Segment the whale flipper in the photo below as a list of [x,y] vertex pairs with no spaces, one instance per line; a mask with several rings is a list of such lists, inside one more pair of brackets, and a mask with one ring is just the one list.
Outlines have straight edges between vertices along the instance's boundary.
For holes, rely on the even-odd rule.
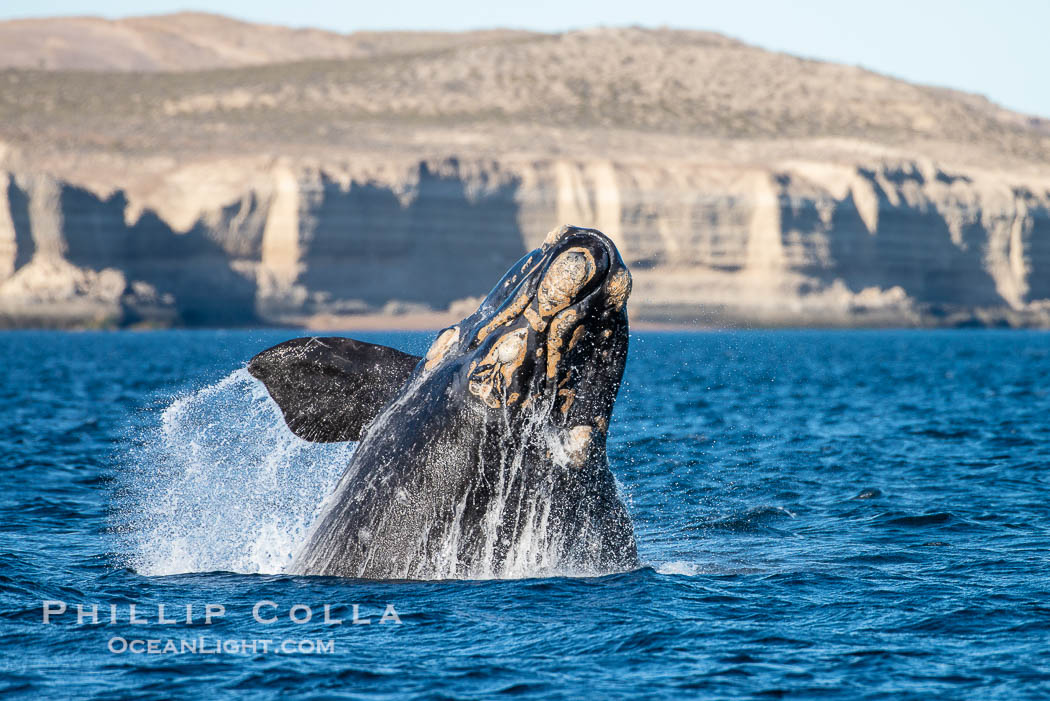
[[288,427],[299,437],[313,442],[332,442],[358,440],[362,431],[402,389],[420,358],[391,348],[340,337],[310,337],[289,340],[257,354],[248,364],[248,371],[263,383],[281,410]]

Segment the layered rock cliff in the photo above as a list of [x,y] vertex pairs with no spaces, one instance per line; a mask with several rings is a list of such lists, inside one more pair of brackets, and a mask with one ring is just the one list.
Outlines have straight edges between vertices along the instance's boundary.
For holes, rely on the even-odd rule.
[[994,174],[946,172],[929,163],[901,162],[846,166],[790,161],[773,168],[564,160],[438,161],[316,167],[292,163],[224,163],[225,185],[201,185],[201,167],[173,171],[150,192],[133,199],[124,191],[99,192],[42,174],[0,174],[0,314],[6,325],[120,324],[141,321],[189,324],[301,323],[319,315],[442,311],[484,293],[505,269],[561,221],[600,227],[616,241],[635,276],[633,312],[648,320],[775,324],[1042,324],[1050,315],[1050,183],[1019,185]]
[[[973,96],[910,85],[855,69],[771,54],[709,33],[603,29],[557,36],[497,33],[427,38],[414,54],[401,36],[376,57],[278,64],[247,69],[150,75],[16,70],[0,71],[0,326],[110,326],[136,324],[353,324],[364,315],[430,315],[428,324],[462,311],[552,227],[564,223],[598,227],[614,238],[635,275],[631,317],[655,322],[760,325],[1050,325],[1050,128],[1045,121],[1010,113]],[[365,43],[327,36],[323,55]],[[276,61],[303,49],[284,35]]]

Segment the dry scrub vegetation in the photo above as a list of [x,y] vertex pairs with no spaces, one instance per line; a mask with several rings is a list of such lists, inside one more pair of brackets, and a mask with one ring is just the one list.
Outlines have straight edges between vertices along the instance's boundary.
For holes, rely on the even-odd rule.
[[[455,35],[400,33],[317,37],[307,32],[299,42],[326,54],[341,51],[347,56],[204,70],[156,72],[46,70],[13,68],[0,71],[0,140],[57,149],[109,150],[123,153],[208,150],[239,151],[279,150],[300,144],[357,147],[372,141],[412,147],[432,133],[471,133],[496,150],[515,125],[531,128],[528,147],[541,151],[567,132],[631,131],[640,134],[731,140],[843,138],[900,147],[933,142],[1029,162],[1050,161],[1050,122],[1012,113],[972,94],[910,84],[855,67],[825,63],[769,52],[709,32],[625,28],[587,30],[556,35],[496,31]],[[263,41],[244,38],[240,55],[221,47],[211,53],[232,62],[263,62]],[[302,58],[308,51],[283,34],[271,59]],[[534,130],[550,129],[547,145]],[[198,35],[199,44],[220,31]]]

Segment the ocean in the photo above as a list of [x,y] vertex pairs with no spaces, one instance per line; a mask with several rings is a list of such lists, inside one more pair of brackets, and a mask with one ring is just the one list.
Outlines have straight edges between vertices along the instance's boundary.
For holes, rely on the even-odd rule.
[[[609,458],[635,525],[643,568],[617,575],[477,581],[373,582],[280,574],[353,448],[351,444],[309,445],[290,436],[261,387],[242,370],[250,356],[301,331],[7,332],[0,338],[0,694],[30,698],[496,698],[1047,698],[1050,690],[1050,333],[1022,331],[798,331],[634,332],[623,386],[610,429]],[[422,353],[432,333],[354,333],[354,337]]]

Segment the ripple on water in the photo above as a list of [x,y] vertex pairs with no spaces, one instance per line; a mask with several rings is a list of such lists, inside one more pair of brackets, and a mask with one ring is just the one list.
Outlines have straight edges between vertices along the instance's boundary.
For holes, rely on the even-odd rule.
[[[546,698],[552,696],[746,698],[760,695],[851,698],[1041,698],[1050,694],[1045,650],[1050,632],[1046,508],[1050,397],[1037,380],[1050,375],[1050,334],[1023,332],[774,332],[634,335],[626,380],[610,430],[609,459],[629,498],[645,569],[604,578],[466,582],[373,582],[275,575],[288,544],[348,457],[346,445],[317,451],[284,441],[274,410],[236,370],[256,351],[298,334],[284,331],[184,331],[149,334],[1,333],[0,445],[0,692],[27,697],[393,696]],[[105,646],[112,635],[334,640],[331,655],[156,656],[112,655]],[[213,625],[81,627],[69,619],[45,627],[39,619],[42,599],[130,606],[155,617],[157,604],[224,603],[228,614]],[[374,623],[328,627],[318,620],[323,603],[366,609]],[[363,335],[419,354],[431,339],[427,334]],[[279,621],[265,626],[253,622],[251,607],[262,598],[279,603]],[[286,615],[296,602],[314,606],[315,620],[297,626]],[[193,399],[209,387],[226,413],[210,413]],[[385,603],[396,604],[403,626],[376,624]],[[173,394],[188,399],[166,415]]]

